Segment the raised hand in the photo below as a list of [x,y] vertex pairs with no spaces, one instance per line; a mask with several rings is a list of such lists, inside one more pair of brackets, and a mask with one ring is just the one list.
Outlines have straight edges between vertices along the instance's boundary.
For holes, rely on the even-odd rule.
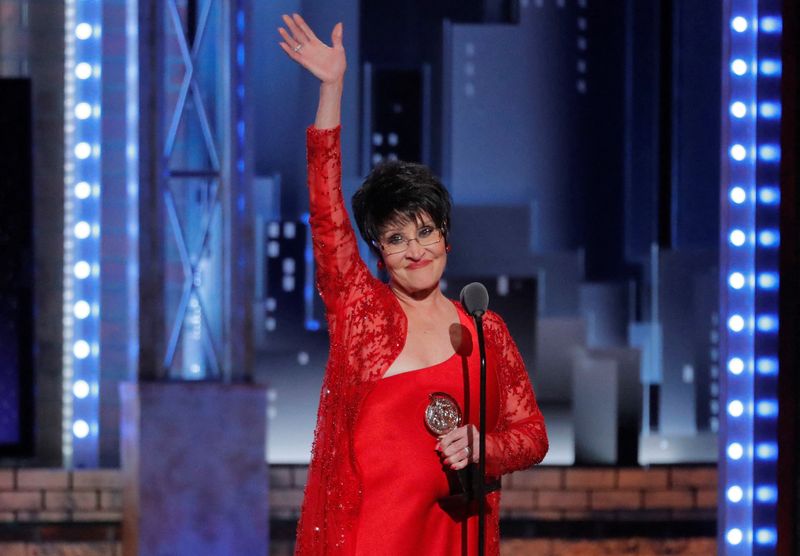
[[338,23],[334,26],[331,36],[332,46],[328,46],[317,38],[315,34],[299,14],[293,14],[292,16],[286,15],[282,16],[286,28],[279,27],[278,31],[283,39],[279,44],[289,57],[308,70],[324,84],[337,84],[342,82],[346,67],[346,57],[342,42],[343,28],[342,23]]

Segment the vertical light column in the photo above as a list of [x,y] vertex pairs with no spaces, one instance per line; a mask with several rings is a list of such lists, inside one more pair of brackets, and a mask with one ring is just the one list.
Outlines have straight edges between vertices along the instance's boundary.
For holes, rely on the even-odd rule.
[[126,80],[127,86],[126,109],[126,172],[127,212],[127,262],[126,275],[128,290],[128,328],[129,332],[128,355],[128,368],[135,373],[138,368],[139,360],[139,216],[138,208],[139,204],[139,31],[138,27],[139,5],[138,0],[126,0]]
[[778,246],[780,95],[780,31],[779,4],[755,0],[729,0],[725,5],[723,32],[723,81],[721,275],[722,355],[727,366],[722,378],[722,391],[725,411],[721,420],[719,465],[720,475],[719,554],[773,554],[777,540],[776,525],[777,402]]
[[63,361],[63,436],[62,449],[65,466],[92,467],[98,465],[98,421],[100,309],[99,256],[100,252],[101,144],[101,3],[95,0],[66,0],[65,5],[65,35],[64,132],[65,154],[64,238],[63,325],[64,350]]

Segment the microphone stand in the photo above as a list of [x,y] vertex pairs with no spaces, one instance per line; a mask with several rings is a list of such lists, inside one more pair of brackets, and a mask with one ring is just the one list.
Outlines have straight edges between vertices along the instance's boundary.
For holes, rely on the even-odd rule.
[[480,386],[479,425],[480,437],[477,490],[475,494],[478,504],[478,556],[485,556],[485,522],[486,518],[485,497],[485,475],[486,451],[485,447],[486,415],[486,356],[482,323],[482,312],[473,315],[476,326],[480,358]]

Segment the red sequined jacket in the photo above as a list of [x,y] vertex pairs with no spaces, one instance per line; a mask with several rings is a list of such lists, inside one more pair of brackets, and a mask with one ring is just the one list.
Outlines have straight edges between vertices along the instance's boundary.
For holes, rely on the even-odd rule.
[[[402,350],[407,330],[406,317],[398,301],[387,285],[373,277],[359,255],[356,238],[345,208],[341,187],[340,129],[320,130],[310,127],[307,132],[308,176],[310,199],[310,219],[317,272],[317,286],[326,307],[330,339],[330,353],[322,386],[311,461],[298,530],[295,553],[300,556],[352,554],[360,501],[360,487],[353,454],[352,433],[362,400]],[[523,361],[501,318],[490,311],[483,318],[487,355],[487,370],[497,373],[500,413],[496,430],[486,434],[487,475],[494,476],[529,467],[542,460],[548,449],[546,430]],[[489,495],[489,515],[494,516],[494,538],[496,542],[499,492]]]

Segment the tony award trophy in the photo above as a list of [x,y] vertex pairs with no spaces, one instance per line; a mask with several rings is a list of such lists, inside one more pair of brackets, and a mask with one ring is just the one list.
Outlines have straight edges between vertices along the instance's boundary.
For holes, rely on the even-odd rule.
[[[428,430],[438,438],[447,434],[461,425],[462,421],[462,414],[457,402],[452,396],[442,392],[434,392],[429,395],[429,403],[425,410],[424,418]],[[473,499],[476,478],[475,467],[474,463],[469,463],[466,467],[457,471],[458,481],[452,480],[452,474],[448,472],[448,478],[450,482],[451,496],[460,496],[468,501]]]

